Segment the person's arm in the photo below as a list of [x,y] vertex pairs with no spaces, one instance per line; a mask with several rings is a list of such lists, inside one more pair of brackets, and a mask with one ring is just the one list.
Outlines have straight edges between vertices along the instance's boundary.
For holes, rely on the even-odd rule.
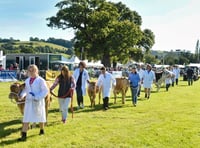
[[72,75],[71,80],[71,84],[72,82],[71,87],[73,90],[76,88],[76,82],[74,77]]
[[39,93],[35,94],[34,96],[34,100],[40,100],[46,97],[49,92],[49,90],[47,86],[46,81],[43,79],[41,79],[38,84],[38,86],[39,84],[38,89],[40,89]]
[[51,91],[57,86],[59,82],[59,78],[56,78],[56,79],[53,84],[50,88],[50,92]]

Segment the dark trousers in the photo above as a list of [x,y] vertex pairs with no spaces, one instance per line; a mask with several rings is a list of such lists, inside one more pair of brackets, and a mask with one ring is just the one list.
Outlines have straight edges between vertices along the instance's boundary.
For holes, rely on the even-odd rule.
[[178,79],[174,80],[176,81],[176,85],[178,85]]
[[110,98],[107,97],[103,98],[103,107],[104,109],[108,108],[109,100],[109,99]]
[[81,104],[83,104],[83,98],[82,91],[81,87],[76,87],[77,99],[77,103],[79,107]]
[[170,86],[170,84],[166,84],[166,90],[167,92]]

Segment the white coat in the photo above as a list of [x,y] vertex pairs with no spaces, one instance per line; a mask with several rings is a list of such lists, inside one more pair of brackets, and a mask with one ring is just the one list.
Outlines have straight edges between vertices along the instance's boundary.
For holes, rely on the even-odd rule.
[[[32,84],[29,84],[30,78],[27,78],[25,81],[25,89],[22,91],[21,96],[26,96],[26,98],[24,112],[23,122],[46,122],[45,102],[45,97],[48,93],[48,88],[45,81],[42,77],[39,76],[38,75]],[[30,94],[29,93],[29,92],[33,92],[35,95],[35,97]]]
[[155,74],[152,70],[148,72],[146,69],[143,74],[143,79],[142,77],[143,81],[143,87],[146,88],[151,88],[152,85],[154,80],[156,79],[155,76]]
[[107,72],[106,71],[104,76],[104,74],[100,74],[100,75],[97,81],[97,85],[98,87],[102,87],[102,92],[103,98],[108,97],[110,97],[110,93],[112,88],[112,83],[115,87],[116,83],[116,79],[112,76],[113,75]]
[[[82,95],[85,96],[86,95],[87,81],[89,81],[89,75],[87,70],[85,69],[83,69],[82,79],[81,84],[82,82],[81,90],[82,88]],[[76,69],[75,70],[73,74],[73,75],[74,76],[76,83],[80,74],[80,69],[78,68]]]

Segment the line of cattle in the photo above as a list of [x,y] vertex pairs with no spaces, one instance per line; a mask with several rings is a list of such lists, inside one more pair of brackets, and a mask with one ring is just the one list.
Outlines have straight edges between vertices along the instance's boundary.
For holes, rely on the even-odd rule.
[[[22,115],[23,115],[24,111],[25,98],[24,97],[21,101],[19,97],[21,91],[24,89],[25,85],[25,83],[21,84],[19,82],[15,82],[10,86],[10,90],[9,97],[11,100],[15,100],[15,102],[17,105]],[[125,77],[121,77],[123,78],[116,78],[116,85],[117,86],[113,87],[114,101],[114,103],[116,103],[116,99],[118,94],[121,93],[122,97],[122,104],[126,103],[125,102],[126,94],[130,85],[128,79]],[[97,91],[96,82],[90,82],[87,89],[91,104],[91,108],[95,106],[95,99],[98,93],[99,98],[99,102],[98,102],[100,105],[101,95],[101,87],[99,91],[98,89]],[[156,83],[155,83],[157,87],[157,91],[159,91],[160,88],[166,77],[172,77],[174,76],[168,73],[170,72],[164,71],[156,73],[155,72],[156,79]],[[52,99],[50,92],[48,94],[45,98],[46,117],[48,117],[48,110],[50,106]],[[49,88],[50,89],[50,82],[46,81]]]

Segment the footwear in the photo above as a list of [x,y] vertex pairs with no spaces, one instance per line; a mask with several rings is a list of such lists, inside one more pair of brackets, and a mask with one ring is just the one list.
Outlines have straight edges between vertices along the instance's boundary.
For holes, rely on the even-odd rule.
[[39,135],[44,135],[44,129],[40,129]]
[[136,107],[136,104],[133,104],[134,107]]
[[106,107],[103,109],[108,110],[108,107]]
[[84,107],[83,103],[80,107],[81,107],[82,110]]
[[63,124],[67,123],[66,122],[66,120],[64,119],[62,119]]
[[27,134],[25,133],[27,132],[22,132],[21,134],[21,138],[18,139],[18,141],[26,141]]
[[80,106],[77,106],[77,110],[81,109],[80,108]]
[[145,94],[145,98],[147,98],[147,94]]

